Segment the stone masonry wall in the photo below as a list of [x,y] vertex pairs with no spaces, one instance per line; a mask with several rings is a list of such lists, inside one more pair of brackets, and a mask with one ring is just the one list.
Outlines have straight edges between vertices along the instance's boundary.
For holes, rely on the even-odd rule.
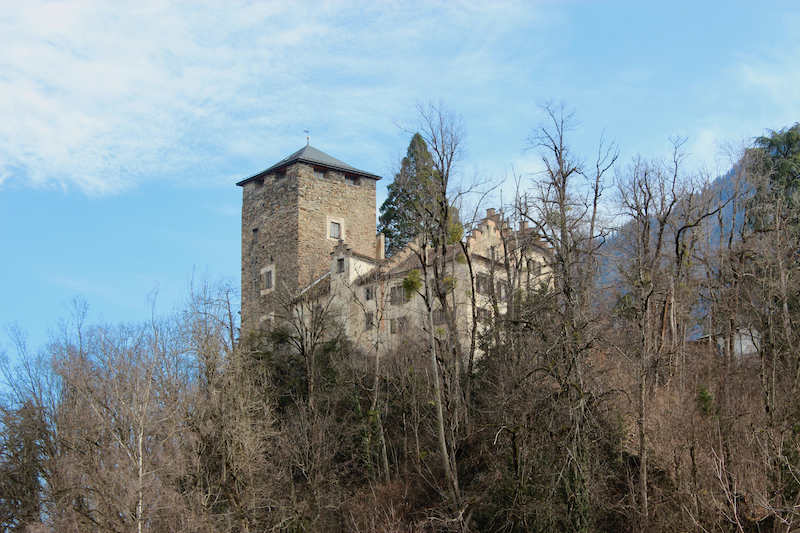
[[[375,257],[376,213],[376,180],[362,177],[347,181],[341,172],[326,170],[323,178],[318,177],[311,165],[296,163],[287,168],[285,174],[271,174],[243,185],[242,224],[242,278],[241,282],[242,312],[242,336],[259,327],[261,318],[280,311],[279,301],[297,292],[330,270],[330,254],[339,241],[330,237],[330,221],[334,220],[342,223],[344,240],[355,252],[371,257]],[[261,284],[261,269],[274,265],[273,289],[262,295]],[[252,235],[254,229],[258,230],[257,243]]]
[[300,245],[298,257],[298,272],[301,285],[308,284],[330,270],[330,254],[338,243],[336,239],[330,238],[330,220],[339,221],[343,224],[344,241],[356,252],[369,257],[375,257],[376,215],[376,183],[373,179],[358,177],[354,183],[346,179],[341,172],[327,170],[323,180],[315,176],[313,167],[306,165],[298,165],[300,168],[299,205],[299,239]]
[[[298,169],[290,168],[283,174],[269,174],[262,180],[252,181],[243,185],[242,223],[242,277],[241,281],[242,331],[243,335],[258,328],[260,317],[268,315],[275,310],[276,299],[281,294],[292,293],[297,290],[298,206]],[[274,289],[267,295],[261,295],[261,269],[273,264],[275,268],[273,276]],[[252,234],[258,229],[257,242]]]

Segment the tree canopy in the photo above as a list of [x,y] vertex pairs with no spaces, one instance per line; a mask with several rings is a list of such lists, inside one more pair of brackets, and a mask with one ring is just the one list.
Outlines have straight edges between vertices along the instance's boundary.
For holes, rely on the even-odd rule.
[[379,231],[385,234],[387,255],[393,254],[404,246],[419,233],[421,224],[417,212],[418,203],[425,197],[424,191],[428,189],[434,172],[432,157],[428,149],[427,144],[420,133],[415,133],[410,142],[406,155],[402,160],[400,168],[393,181],[388,187],[388,197],[380,208]]
[[[404,276],[363,277],[348,285],[316,284],[299,299],[286,299],[266,326],[241,339],[236,286],[226,282],[193,284],[188,300],[171,314],[139,324],[88,324],[88,304],[77,298],[47,345],[31,353],[20,330],[8,327],[18,363],[12,364],[0,344],[0,530],[14,532],[111,533],[301,531],[309,532],[550,533],[713,531],[718,532],[797,532],[800,521],[800,259],[800,125],[770,132],[736,154],[732,186],[714,182],[686,167],[680,139],[669,156],[650,160],[636,156],[626,168],[615,168],[617,147],[601,145],[591,165],[570,150],[574,118],[564,104],[544,104],[542,121],[528,137],[544,166],[528,189],[521,183],[512,204],[481,228],[498,240],[466,241],[446,187],[464,135],[457,118],[439,105],[419,104],[421,117],[380,214],[393,251],[419,236],[415,262]],[[598,201],[613,167],[618,226],[609,239]],[[355,338],[361,327],[375,337]]]
[[769,135],[757,138],[755,142],[756,148],[762,150],[766,157],[765,162],[771,167],[768,168],[773,186],[789,194],[794,193],[800,180],[800,122],[789,128],[784,128],[778,131],[771,130]]
[[763,230],[780,221],[786,222],[792,227],[797,227],[800,223],[798,212],[800,205],[800,122],[777,131],[771,129],[767,135],[756,138],[753,147],[747,151],[743,163],[750,175],[748,179],[754,187],[755,193],[749,203],[749,219],[753,227]]

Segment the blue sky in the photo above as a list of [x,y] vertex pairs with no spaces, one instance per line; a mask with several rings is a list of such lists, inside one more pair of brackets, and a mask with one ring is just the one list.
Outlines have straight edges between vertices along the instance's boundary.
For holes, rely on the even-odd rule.
[[[563,99],[582,123],[571,139],[574,150],[591,158],[601,134],[619,144],[623,164],[636,154],[649,158],[667,154],[670,136],[686,136],[690,167],[716,174],[726,171],[729,161],[719,157],[721,144],[739,142],[800,121],[800,4],[793,2],[399,2],[103,2],[97,1],[21,2],[0,0],[0,255],[0,325],[15,323],[27,332],[31,349],[43,344],[75,295],[90,303],[90,321],[123,322],[146,320],[150,315],[149,295],[157,291],[157,312],[167,312],[187,295],[192,276],[240,281],[240,190],[234,183],[269,166],[305,145],[307,128],[313,146],[353,166],[390,178],[393,161],[406,150],[410,136],[395,125],[415,120],[414,103],[421,99],[439,100],[462,117],[468,131],[464,175],[477,172],[497,183],[515,173],[526,176],[538,169],[535,154],[524,152],[527,136],[542,118],[536,103]],[[12,352],[6,332],[0,330],[0,347]]]

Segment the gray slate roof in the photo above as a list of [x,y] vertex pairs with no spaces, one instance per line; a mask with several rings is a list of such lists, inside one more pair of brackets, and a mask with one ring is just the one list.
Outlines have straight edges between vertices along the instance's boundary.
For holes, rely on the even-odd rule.
[[239,187],[250,181],[281,169],[297,162],[311,164],[317,167],[340,171],[349,174],[379,180],[380,176],[368,173],[350,166],[315,148],[308,145],[263,171],[244,180],[237,183]]

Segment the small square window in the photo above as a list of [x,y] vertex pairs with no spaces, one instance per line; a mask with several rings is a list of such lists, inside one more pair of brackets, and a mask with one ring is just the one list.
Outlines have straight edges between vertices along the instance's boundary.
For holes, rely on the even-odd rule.
[[491,292],[492,285],[490,277],[487,275],[477,275],[475,282],[476,291],[478,294],[489,295]]
[[324,179],[326,174],[325,170],[319,169],[315,169],[314,174],[315,172],[315,177],[317,177],[319,179]]
[[345,176],[345,182],[346,184],[355,186],[358,185],[358,180],[356,177],[352,176]]
[[393,334],[400,334],[404,333],[407,329],[407,317],[399,317],[398,318],[394,318],[390,320],[390,332]]
[[274,265],[268,265],[260,270],[260,291],[262,296],[274,290],[276,278],[275,277],[275,269]]
[[341,237],[341,223],[337,222],[331,222],[330,225],[330,237],[336,239],[340,239]]
[[274,327],[274,313],[269,315],[262,315],[259,319],[259,328],[263,331],[271,331]]
[[507,299],[508,289],[508,284],[503,281],[498,281],[496,285],[496,293],[501,301]]
[[404,288],[400,285],[398,285],[390,288],[390,300],[393,305],[400,305],[404,304],[410,300],[406,296]]
[[337,260],[337,273],[341,273],[345,272],[345,262],[344,258],[341,258]]

